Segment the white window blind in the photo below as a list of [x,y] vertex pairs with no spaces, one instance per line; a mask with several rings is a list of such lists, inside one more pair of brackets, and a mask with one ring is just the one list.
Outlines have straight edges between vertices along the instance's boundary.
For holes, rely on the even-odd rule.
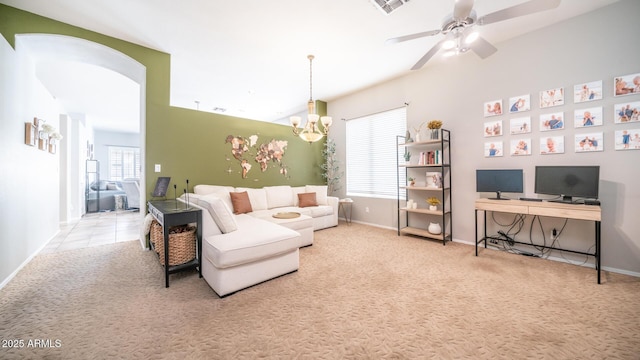
[[140,149],[136,147],[125,147],[109,146],[109,179],[115,181],[131,178],[140,178]]
[[[396,135],[404,136],[406,132],[406,107],[395,109],[358,118],[350,120],[346,123],[346,179],[347,195],[352,196],[391,198],[397,198],[397,175],[398,153],[396,143]],[[405,175],[403,170],[400,174],[400,182],[405,183]]]

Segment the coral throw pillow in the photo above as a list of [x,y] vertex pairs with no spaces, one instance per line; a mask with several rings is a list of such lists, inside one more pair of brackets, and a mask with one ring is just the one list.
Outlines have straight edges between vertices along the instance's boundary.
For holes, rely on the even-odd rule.
[[241,214],[245,213],[252,212],[252,209],[248,194],[245,190],[244,192],[230,192],[230,195],[233,207],[233,214]]
[[308,193],[302,193],[298,194],[299,203],[299,207],[304,208],[304,207],[317,206],[318,204],[316,198],[316,194],[315,192],[312,192]]

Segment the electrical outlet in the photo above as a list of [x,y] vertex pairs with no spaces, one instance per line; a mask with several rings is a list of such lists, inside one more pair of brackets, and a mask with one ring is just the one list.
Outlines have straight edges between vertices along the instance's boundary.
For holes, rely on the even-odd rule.
[[155,165],[154,169],[156,173],[157,173],[161,172],[161,164],[155,164]]
[[369,207],[365,207],[365,212],[368,213],[369,213]]

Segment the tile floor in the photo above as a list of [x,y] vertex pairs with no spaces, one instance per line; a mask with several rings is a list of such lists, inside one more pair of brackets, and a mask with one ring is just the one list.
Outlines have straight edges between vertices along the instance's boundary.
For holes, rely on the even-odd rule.
[[100,245],[111,244],[118,242],[137,240],[139,239],[140,229],[143,219],[139,211],[135,211],[117,210],[119,211],[93,213],[85,214],[78,222],[61,225],[60,231],[40,253],[49,253]]

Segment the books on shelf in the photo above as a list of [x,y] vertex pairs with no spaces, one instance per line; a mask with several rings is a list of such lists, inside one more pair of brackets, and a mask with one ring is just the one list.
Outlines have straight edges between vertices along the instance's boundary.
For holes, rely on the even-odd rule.
[[420,152],[418,165],[437,165],[442,163],[442,151],[440,150],[434,150],[432,151]]

